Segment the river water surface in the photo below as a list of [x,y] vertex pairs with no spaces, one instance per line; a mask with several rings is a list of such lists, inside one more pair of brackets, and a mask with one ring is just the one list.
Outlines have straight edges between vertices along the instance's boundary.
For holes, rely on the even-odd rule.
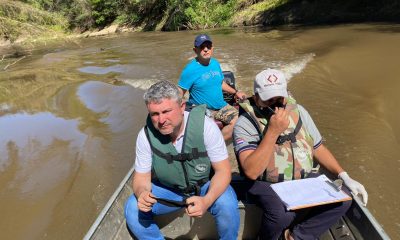
[[[97,38],[82,39],[66,44],[49,46],[35,51],[28,57],[0,72],[0,235],[2,239],[81,239],[84,235],[114,190],[133,164],[136,135],[144,123],[146,111],[142,98],[143,91],[158,80],[165,79],[176,82],[183,67],[193,55],[192,48],[193,39],[198,32],[182,32],[166,33],[155,32],[151,33],[130,33]],[[350,176],[364,184],[369,194],[369,209],[393,239],[400,239],[400,195],[398,191],[400,168],[400,113],[397,106],[400,101],[400,46],[400,25],[372,25],[367,24],[328,27],[265,29],[224,29],[209,31],[214,41],[215,56],[221,63],[224,70],[235,72],[238,88],[251,94],[253,77],[264,68],[281,68],[290,79],[289,88],[298,101],[308,109],[331,150]]]

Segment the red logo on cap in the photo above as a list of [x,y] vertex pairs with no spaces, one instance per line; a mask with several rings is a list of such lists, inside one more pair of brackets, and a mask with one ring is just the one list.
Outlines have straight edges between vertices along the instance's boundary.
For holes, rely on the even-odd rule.
[[269,75],[267,79],[267,81],[271,82],[269,83],[274,83],[279,79],[274,75],[276,74],[271,74],[273,75]]

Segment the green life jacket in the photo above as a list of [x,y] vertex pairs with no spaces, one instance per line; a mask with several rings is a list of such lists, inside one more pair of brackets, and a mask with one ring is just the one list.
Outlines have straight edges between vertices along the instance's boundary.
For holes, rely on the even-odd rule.
[[194,194],[199,195],[200,187],[209,180],[211,164],[204,143],[204,131],[205,105],[201,105],[193,108],[190,112],[185,128],[182,150],[179,154],[171,141],[170,136],[166,135],[162,135],[159,131],[155,129],[148,115],[145,130],[152,152],[152,181],[157,181],[166,186],[180,191],[186,195],[190,195]]
[[[289,118],[289,126],[278,138],[275,145],[275,150],[271,158],[267,167],[259,179],[260,180],[274,183],[279,182],[305,178],[311,171],[313,167],[313,139],[306,129],[303,127],[296,101],[293,97],[289,96],[287,99],[286,109],[290,111]],[[263,116],[255,105],[255,103],[247,100],[243,103],[239,104],[244,112],[240,115],[244,115],[252,123],[259,133],[259,142],[254,143],[258,145],[261,141],[267,130],[268,126],[268,120]]]

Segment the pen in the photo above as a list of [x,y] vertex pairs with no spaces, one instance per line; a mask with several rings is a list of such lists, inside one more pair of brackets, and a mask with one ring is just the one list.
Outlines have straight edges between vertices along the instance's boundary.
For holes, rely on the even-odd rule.
[[338,192],[340,191],[340,190],[339,186],[338,186],[330,181],[328,180],[324,181]]

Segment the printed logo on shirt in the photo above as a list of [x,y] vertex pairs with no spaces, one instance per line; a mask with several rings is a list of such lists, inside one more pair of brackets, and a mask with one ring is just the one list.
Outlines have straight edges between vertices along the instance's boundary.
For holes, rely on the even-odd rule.
[[209,73],[211,72],[207,72],[203,74],[202,77],[203,80],[207,80],[211,78],[213,76]]
[[197,173],[203,173],[207,171],[207,165],[205,164],[197,164],[195,167],[196,174]]
[[220,72],[216,71],[210,71],[208,72],[207,72],[203,74],[202,73],[202,78],[203,80],[207,80],[216,76],[220,76]]
[[295,156],[299,161],[303,162],[309,159],[307,157],[307,152],[306,154],[305,150],[301,149],[296,149],[294,152]]
[[236,145],[240,145],[245,143],[245,141],[243,139],[239,138],[238,137],[235,141]]

